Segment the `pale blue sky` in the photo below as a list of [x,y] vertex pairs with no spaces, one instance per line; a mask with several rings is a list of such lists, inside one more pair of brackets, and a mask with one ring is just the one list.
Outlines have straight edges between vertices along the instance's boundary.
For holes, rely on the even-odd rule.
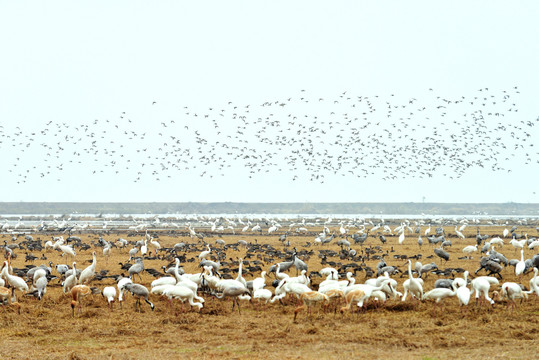
[[[502,122],[523,128],[536,141],[539,127],[524,125],[529,120],[537,125],[539,82],[539,2],[535,1],[324,1],[189,1],[107,1],[75,2],[1,1],[0,6],[0,31],[3,37],[0,64],[0,124],[4,125],[0,150],[2,201],[382,201],[415,201],[466,202],[539,202],[539,196],[534,194],[539,173],[537,148],[526,146],[515,150],[514,138],[498,129],[496,135],[511,143],[513,147],[492,146],[498,158],[506,159],[503,172],[471,165],[459,179],[450,179],[447,170],[436,170],[433,177],[421,178],[395,171],[397,165],[367,177],[351,176],[347,168],[339,172],[324,171],[324,182],[310,180],[313,171],[301,166],[291,171],[282,160],[299,144],[276,153],[273,165],[250,177],[244,163],[226,158],[224,171],[214,159],[210,165],[196,164],[197,156],[180,170],[166,172],[157,180],[153,172],[160,165],[143,162],[143,148],[165,158],[158,145],[166,135],[183,140],[182,148],[196,152],[195,128],[208,143],[201,149],[206,152],[213,143],[240,145],[236,138],[219,138],[236,130],[240,110],[249,104],[248,124],[242,136],[257,153],[276,150],[252,137],[262,126],[252,124],[260,117],[280,118],[284,133],[266,133],[272,139],[287,132],[287,113],[300,117],[298,122],[308,127],[314,116],[325,123],[316,126],[329,127],[329,120],[342,123],[329,130],[318,149],[338,156],[342,148],[330,145],[342,129],[348,130],[344,114],[353,115],[347,97],[370,97],[378,112],[369,115],[370,128],[363,130],[383,133],[383,129],[397,130],[386,116],[387,104],[408,104],[411,98],[427,112],[410,116],[407,109],[395,109],[392,115],[412,117],[405,122],[418,129],[419,138],[429,136],[434,128],[444,135],[459,134],[462,128],[451,122],[466,122],[479,103],[469,104],[482,88],[498,103],[478,109],[505,114]],[[89,137],[77,143],[85,123],[97,137],[98,154],[85,153]],[[449,105],[445,119],[441,117],[438,97],[452,99],[467,98],[467,107]],[[221,135],[210,120],[202,115],[223,108],[227,116],[217,117]],[[385,138],[385,143],[404,147],[412,141],[408,134],[402,138]],[[261,108],[263,102],[282,102],[292,99],[285,107]],[[72,135],[53,159],[58,139]],[[486,119],[487,128],[494,129],[494,114]],[[501,107],[504,91],[511,92],[510,100]],[[508,111],[515,100],[519,112]],[[129,139],[124,131],[133,131],[138,135]],[[221,146],[215,153],[227,152]],[[389,173],[394,179],[382,180]]]

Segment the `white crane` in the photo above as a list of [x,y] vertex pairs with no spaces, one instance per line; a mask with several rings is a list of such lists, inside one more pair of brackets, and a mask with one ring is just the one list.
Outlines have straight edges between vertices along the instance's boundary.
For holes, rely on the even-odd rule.
[[457,226],[455,226],[455,232],[457,236],[461,239],[465,239],[465,237],[461,231],[457,230]]
[[95,276],[96,268],[96,255],[95,250],[92,254],[93,257],[92,264],[83,270],[80,275],[78,283],[81,284],[86,284]]
[[9,270],[9,265],[7,261],[4,261],[4,264],[1,275],[7,282],[12,288],[12,295],[14,295],[15,290],[19,290],[20,291],[24,294],[25,293],[29,290],[28,286],[24,280],[20,277],[13,275],[10,274],[8,270]]
[[206,244],[207,250],[200,253],[198,257],[200,261],[201,260],[206,259],[209,255],[211,251],[210,245],[208,244]]
[[471,259],[471,253],[478,251],[477,244],[474,245],[470,245],[463,248],[462,251],[463,252],[466,254],[468,259]]
[[116,294],[116,290],[115,288],[111,286],[108,286],[104,288],[102,294],[106,299],[111,312],[113,311],[113,303],[115,300]]
[[404,287],[405,291],[401,301],[405,301],[408,290],[413,298],[415,297],[417,300],[421,300],[423,297],[423,279],[415,279],[412,274],[411,265],[411,260],[408,260],[408,271],[409,279],[405,283]]

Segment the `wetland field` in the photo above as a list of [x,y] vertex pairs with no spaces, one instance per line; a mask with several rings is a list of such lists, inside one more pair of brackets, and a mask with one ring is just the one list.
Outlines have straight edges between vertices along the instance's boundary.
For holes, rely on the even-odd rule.
[[[466,309],[460,308],[456,296],[442,300],[443,309],[434,309],[432,301],[415,301],[409,297],[403,302],[401,298],[367,302],[365,310],[341,313],[330,309],[315,308],[310,314],[302,310],[294,322],[294,311],[297,305],[294,299],[264,305],[240,300],[241,315],[229,299],[221,300],[212,295],[199,293],[206,300],[201,310],[174,301],[171,306],[166,298],[151,293],[149,300],[155,304],[154,312],[143,300],[139,311],[133,295],[127,294],[122,306],[116,301],[111,312],[104,297],[98,293],[81,298],[82,307],[72,315],[70,294],[64,294],[59,278],[51,278],[42,300],[15,291],[20,308],[20,315],[14,306],[5,305],[0,311],[0,359],[204,359],[208,358],[247,359],[430,359],[479,358],[510,359],[537,358],[536,342],[539,338],[539,303],[534,293],[512,309],[506,300],[497,300],[494,306],[477,306],[473,295]],[[209,244],[211,248],[209,259],[221,262],[221,273],[236,279],[239,259],[243,259],[243,278],[253,280],[275,263],[291,259],[294,247],[298,255],[308,266],[313,291],[324,278],[315,274],[323,268],[333,266],[344,280],[347,271],[353,272],[356,284],[365,282],[382,260],[400,271],[391,277],[398,282],[397,291],[403,292],[402,284],[407,278],[408,258],[412,256],[412,269],[417,260],[424,265],[434,262],[445,274],[423,273],[425,291],[433,289],[436,279],[462,277],[462,270],[470,271],[469,279],[486,274],[483,269],[478,273],[481,245],[469,260],[461,249],[476,242],[477,231],[490,238],[503,237],[504,246],[495,248],[509,259],[520,259],[520,252],[510,242],[512,236],[502,237],[505,226],[495,225],[469,226],[462,230],[465,240],[456,236],[454,224],[444,226],[445,239],[452,243],[444,249],[451,255],[448,262],[443,261],[434,254],[435,245],[429,243],[425,234],[426,226],[421,226],[422,246],[417,245],[419,234],[406,229],[404,242],[399,245],[399,234],[385,233],[386,243],[382,243],[376,233],[370,233],[364,244],[354,244],[352,236],[340,235],[340,225],[332,224],[327,227],[336,236],[328,244],[317,244],[314,239],[324,230],[322,225],[311,226],[306,233],[289,232],[285,242],[278,239],[289,227],[283,227],[268,235],[268,225],[259,232],[235,230],[217,232],[197,227],[195,237],[186,229],[147,231],[162,246],[158,253],[148,241],[149,252],[143,261],[146,270],[133,280],[149,288],[156,275],[173,264],[175,254],[183,259],[181,265],[186,273],[201,273],[198,256]],[[129,251],[137,241],[145,239],[145,232],[107,230],[72,233],[81,239],[75,243],[75,258],[55,250],[29,250],[24,235],[2,234],[0,241],[21,246],[12,250],[17,256],[10,262],[15,274],[25,267],[53,263],[51,275],[59,277],[54,266],[76,262],[79,269],[89,267],[94,250],[97,256],[96,275],[88,285],[100,289],[117,285],[113,275],[128,274],[120,267],[129,260]],[[521,283],[529,290],[533,270],[518,278],[514,266],[508,265],[501,272],[500,286],[491,286],[490,297],[505,281]],[[42,244],[58,236],[69,237],[66,233],[48,231],[31,233],[33,240]],[[124,249],[113,245],[109,257],[104,257],[100,237],[106,242],[117,243],[118,238],[125,238],[129,243]],[[514,234],[537,237],[536,224],[519,226]],[[347,239],[357,254],[353,257],[344,255],[337,241]],[[524,245],[524,259],[530,259],[538,252]],[[266,276],[266,288],[273,292],[274,274]],[[359,228],[345,227],[348,235],[355,234]],[[175,252],[171,250],[178,242],[186,245]],[[293,266],[287,274],[297,276]],[[237,245],[240,240],[248,245]],[[26,254],[37,258],[32,260]]]

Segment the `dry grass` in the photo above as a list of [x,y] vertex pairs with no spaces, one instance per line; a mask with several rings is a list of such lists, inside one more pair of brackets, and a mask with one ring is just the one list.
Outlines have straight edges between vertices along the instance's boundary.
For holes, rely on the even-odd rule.
[[[0,310],[0,359],[7,359],[183,359],[198,358],[269,359],[356,358],[415,359],[492,358],[535,358],[537,353],[533,346],[539,337],[539,305],[534,296],[522,304],[517,312],[506,311],[504,304],[497,304],[494,310],[478,309],[472,304],[466,314],[461,314],[456,298],[444,300],[444,312],[432,318],[432,303],[416,303],[390,300],[385,307],[370,306],[365,313],[340,315],[316,311],[310,317],[304,312],[298,313],[298,323],[293,323],[294,305],[269,304],[264,310],[255,309],[251,304],[243,302],[241,316],[230,308],[232,303],[206,297],[205,307],[199,313],[193,310],[178,314],[168,309],[163,299],[152,297],[157,307],[154,312],[143,302],[142,312],[135,311],[133,298],[128,296],[122,310],[116,303],[112,314],[108,311],[105,299],[98,295],[84,297],[82,313],[71,317],[70,300],[53,281],[43,301],[27,297],[19,298],[23,313],[19,315],[9,309]],[[419,249],[416,235],[408,235],[405,244],[398,246],[396,237],[390,237],[382,252],[395,248],[386,258],[387,263],[405,269],[405,262],[392,256],[423,254],[422,263],[435,261],[441,268],[439,259],[425,259],[433,250],[428,244]],[[462,247],[475,242],[475,230],[467,230],[467,240],[452,238],[451,259],[447,266],[467,268],[473,274],[477,267],[479,254],[474,254],[474,260],[460,260]],[[127,252],[113,248],[112,256],[106,265],[99,247],[97,270],[109,269],[111,273],[120,273],[118,262],[127,261]],[[311,270],[322,269],[316,247],[304,248],[305,241],[313,242],[314,236],[291,236],[289,241],[299,249],[312,249],[316,252],[308,261]],[[225,235],[227,245],[242,239],[253,242],[256,237],[259,243],[270,243],[279,249],[278,235]],[[161,246],[170,247],[179,241],[195,242],[187,237],[160,235]],[[83,269],[92,256],[90,249],[77,255],[78,266]],[[55,251],[45,255],[55,263],[71,263],[69,259],[60,258]],[[503,270],[504,281],[516,281],[513,267]],[[245,250],[236,251],[227,249],[227,260],[245,256]],[[159,269],[165,261],[145,260],[145,267]],[[518,258],[511,245],[507,245],[501,250],[509,258]],[[111,278],[99,282],[95,281],[90,285],[101,287],[115,284]],[[195,272],[197,261],[183,264],[186,272]],[[431,289],[438,276],[432,275],[426,280],[425,289]],[[24,267],[24,254],[12,262],[14,267]],[[481,233],[499,234],[504,229],[491,227]],[[142,282],[148,287],[154,278],[145,272]],[[82,235],[84,242],[96,242],[97,235]],[[365,246],[380,245],[377,239],[369,238]],[[356,277],[359,283],[365,279],[363,271]],[[119,236],[110,234],[105,239],[115,241]],[[370,260],[366,264],[374,268],[378,260]],[[404,280],[397,275],[400,292]],[[187,253],[188,258],[196,256],[199,252]],[[526,286],[531,275],[523,278]],[[339,249],[334,244],[324,248]],[[212,244],[217,237],[207,239]],[[525,257],[532,257],[528,249]],[[527,232],[536,234],[533,228]],[[37,236],[47,240],[45,235]]]

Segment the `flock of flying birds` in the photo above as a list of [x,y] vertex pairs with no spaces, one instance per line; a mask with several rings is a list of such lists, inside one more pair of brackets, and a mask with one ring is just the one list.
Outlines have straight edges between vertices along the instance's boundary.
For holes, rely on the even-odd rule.
[[148,103],[148,119],[124,111],[109,119],[82,120],[66,122],[48,120],[39,128],[13,124],[0,124],[0,155],[12,180],[22,185],[34,178],[51,178],[61,181],[63,172],[74,171],[85,176],[104,174],[136,182],[146,179],[158,180],[188,175],[214,178],[233,175],[253,178],[270,175],[284,176],[294,180],[308,180],[322,183],[330,176],[372,177],[384,180],[441,176],[458,179],[471,169],[480,168],[508,172],[518,166],[538,166],[539,157],[533,141],[539,119],[526,118],[518,108],[519,89],[515,87],[505,90],[483,88],[464,96],[452,97],[441,96],[431,89],[417,97],[353,95],[346,91],[331,98],[318,97],[301,90],[295,96],[247,105],[228,102],[203,108],[177,105],[175,114],[163,114],[159,100]]

